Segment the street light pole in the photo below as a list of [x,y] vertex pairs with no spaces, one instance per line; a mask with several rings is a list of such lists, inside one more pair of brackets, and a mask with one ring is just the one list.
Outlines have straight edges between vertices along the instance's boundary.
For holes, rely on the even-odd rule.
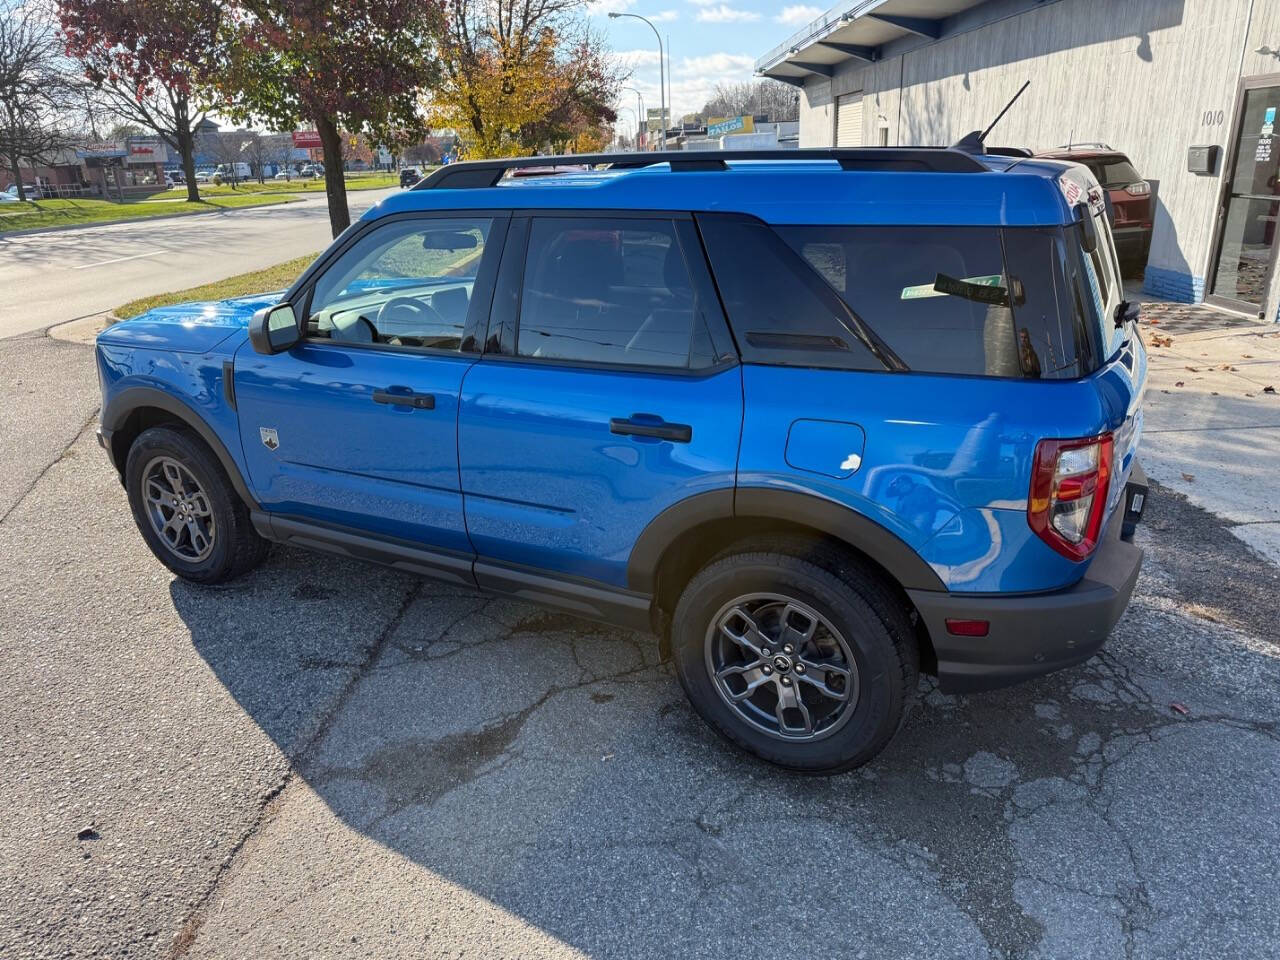
[[637,14],[614,12],[608,13],[609,19],[632,18],[640,20],[647,24],[653,31],[658,42],[659,56],[662,128],[661,135],[661,146],[665,151],[667,143],[667,120],[664,51],[661,35],[653,23],[646,18]]
[[[622,119],[620,115],[621,111],[625,111],[635,113],[635,110],[632,108],[624,106],[620,106],[618,109],[619,115],[619,122]],[[637,137],[638,139],[639,121],[637,117]],[[625,126],[623,126],[623,130],[625,131]]]
[[623,86],[619,90],[635,93],[639,110],[638,117],[642,125],[642,129],[647,130],[647,113],[644,106],[643,95],[635,88],[627,86]]

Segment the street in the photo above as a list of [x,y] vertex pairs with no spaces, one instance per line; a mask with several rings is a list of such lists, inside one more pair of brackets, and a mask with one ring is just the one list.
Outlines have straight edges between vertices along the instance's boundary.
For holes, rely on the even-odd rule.
[[[217,213],[60,230],[0,237],[0,275],[7,291],[22,290],[22,297],[7,296],[0,304],[0,338],[42,329],[56,323],[105,311],[137,298],[190,287],[261,268],[323,249],[331,240],[324,195],[275,206]],[[395,190],[350,191],[348,198],[352,220]]]
[[[0,957],[302,957],[1280,957],[1276,851],[1280,841],[1280,638],[1274,616],[1280,571],[1244,542],[1239,519],[1225,519],[1157,483],[1137,539],[1148,552],[1136,595],[1102,654],[1082,666],[999,692],[951,698],[923,680],[920,701],[885,754],[857,773],[803,778],[770,768],[728,748],[694,714],[650,639],[323,554],[276,548],[263,568],[224,588],[199,588],[177,580],[148,553],[91,428],[99,398],[89,348],[33,332],[0,342],[0,615],[0,706],[8,755],[0,785]],[[1259,383],[1280,367],[1272,325],[1194,331],[1167,320],[1177,354],[1154,351],[1144,459],[1156,481],[1176,466],[1179,486],[1231,513],[1231,491],[1186,465],[1225,417],[1251,431],[1234,454],[1244,470],[1274,472],[1276,397],[1226,392],[1225,375],[1199,387],[1182,367],[1210,346],[1253,355]],[[229,244],[243,263],[268,244],[280,258],[323,243],[324,217],[297,206],[234,216],[263,228]],[[222,217],[123,227],[130,244],[175,247],[200,234],[199,256],[217,259]],[[161,257],[95,304],[132,296],[148,270],[167,269],[177,286],[203,279]],[[90,308],[89,271],[66,272],[84,286],[73,306],[51,298],[29,316],[69,318]],[[56,233],[39,239],[68,267],[106,253]]]

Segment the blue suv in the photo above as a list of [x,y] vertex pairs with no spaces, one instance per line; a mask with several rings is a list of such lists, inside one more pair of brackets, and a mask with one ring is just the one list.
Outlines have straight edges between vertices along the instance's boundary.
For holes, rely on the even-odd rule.
[[654,633],[696,710],[728,740],[773,763],[811,772],[852,768],[877,754],[897,730],[924,670],[950,691],[990,688],[1081,662],[1098,649],[1128,603],[1143,553],[1131,541],[1147,489],[1136,460],[1147,359],[1123,291],[1102,190],[1085,168],[1068,162],[944,148],[589,156],[579,168],[532,175],[563,157],[450,164],[366,213],[281,294],[160,309],[103,331],[96,344],[103,399],[100,440],[120,474],[139,530],[160,561],[194,583],[222,582],[254,568],[274,541],[324,549]]

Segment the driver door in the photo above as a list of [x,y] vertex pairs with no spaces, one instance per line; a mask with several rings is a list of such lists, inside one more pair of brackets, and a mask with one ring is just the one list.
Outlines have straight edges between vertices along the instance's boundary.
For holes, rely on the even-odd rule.
[[469,557],[472,552],[464,525],[457,454],[458,399],[463,376],[480,355],[475,329],[484,330],[508,219],[505,215],[389,216],[354,235],[291,300],[304,325],[302,340],[288,352],[261,356],[247,342],[235,355],[234,390],[250,486],[259,503],[274,515],[400,540]]

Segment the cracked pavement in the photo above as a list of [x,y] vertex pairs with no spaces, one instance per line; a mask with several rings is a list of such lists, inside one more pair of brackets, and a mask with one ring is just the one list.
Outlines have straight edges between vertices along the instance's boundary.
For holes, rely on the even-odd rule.
[[196,588],[176,580],[150,556],[133,526],[123,493],[85,425],[97,401],[89,349],[34,336],[0,341],[0,399],[0,706],[7,754],[0,786],[0,957],[723,957],[1280,957],[1280,866],[1280,638],[1275,621],[1280,572],[1230,532],[1229,524],[1167,489],[1155,489],[1139,538],[1148,555],[1135,598],[1101,657],[1070,670],[996,693],[950,698],[923,680],[920,701],[887,751],[867,768],[837,777],[790,776],[730,750],[693,714],[652,639],[326,555],[277,548],[262,569],[224,588]]

